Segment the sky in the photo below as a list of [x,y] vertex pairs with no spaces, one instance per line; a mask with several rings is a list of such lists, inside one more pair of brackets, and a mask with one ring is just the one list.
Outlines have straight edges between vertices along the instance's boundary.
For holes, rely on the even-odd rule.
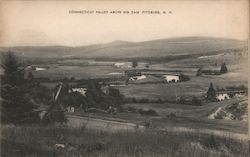
[[[111,42],[117,40],[131,41],[135,42],[167,38],[186,36],[207,36],[225,38],[248,39],[248,0],[228,0],[208,1],[204,0],[200,1],[193,0],[185,1],[117,1],[93,1],[89,2],[85,1],[12,1],[3,1],[0,10],[0,46],[40,46],[53,45],[80,46],[92,44]],[[166,14],[95,14],[76,14],[69,13],[70,10],[111,11],[166,11]]]

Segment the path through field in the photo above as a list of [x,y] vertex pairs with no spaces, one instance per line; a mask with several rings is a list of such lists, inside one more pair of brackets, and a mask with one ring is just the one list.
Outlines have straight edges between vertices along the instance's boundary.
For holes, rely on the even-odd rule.
[[[129,131],[143,131],[146,129],[145,126],[128,122],[122,122],[110,120],[106,120],[93,118],[77,116],[69,115],[67,115],[68,121],[68,125],[72,127],[85,127],[89,129],[93,129],[98,130],[110,132]],[[163,127],[158,129],[154,131],[158,131],[174,132],[179,133],[197,133],[202,134],[213,135],[235,139],[244,140],[248,140],[248,134],[240,133],[234,133],[226,131],[215,130],[211,129],[194,129],[186,127]]]

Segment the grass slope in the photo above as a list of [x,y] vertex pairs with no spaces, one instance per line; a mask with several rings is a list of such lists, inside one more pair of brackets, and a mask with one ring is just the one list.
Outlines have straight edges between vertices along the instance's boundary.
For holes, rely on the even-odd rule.
[[[4,126],[0,128],[2,132],[1,141],[1,156],[8,157],[45,157],[83,157],[87,156],[96,157],[173,157],[233,157],[248,157],[248,146],[247,141],[236,140],[226,137],[218,137],[214,135],[206,135],[199,133],[182,133],[160,132],[154,132],[150,131],[142,132],[127,132],[109,133],[90,130],[83,128],[69,128],[65,126],[58,127],[52,126],[36,126],[16,127]],[[63,144],[66,148],[56,148],[54,144]]]

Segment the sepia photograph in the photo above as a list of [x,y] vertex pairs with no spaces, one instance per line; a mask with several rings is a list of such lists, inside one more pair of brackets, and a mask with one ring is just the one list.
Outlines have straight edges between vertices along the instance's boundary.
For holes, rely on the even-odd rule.
[[129,1],[49,0],[13,0],[9,1],[3,0],[0,4],[0,119],[0,157],[249,157],[250,153],[249,142],[248,90],[249,68],[248,60],[249,32],[249,0],[203,0],[199,1],[189,0],[177,0],[153,1],[147,0]]

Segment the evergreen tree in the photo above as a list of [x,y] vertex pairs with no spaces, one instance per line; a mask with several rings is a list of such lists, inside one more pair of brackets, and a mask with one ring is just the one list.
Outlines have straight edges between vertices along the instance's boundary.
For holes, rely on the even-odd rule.
[[67,119],[64,113],[64,108],[62,104],[64,98],[68,92],[68,84],[66,84],[60,83],[60,84],[56,86],[55,91],[54,98],[53,98],[54,100],[50,102],[50,108],[46,111],[48,112],[42,121],[42,122],[46,124],[58,122],[62,124],[62,123],[67,122]]
[[228,71],[227,67],[225,63],[224,62],[221,66],[220,73],[223,74],[223,73],[227,73]]
[[100,88],[101,88],[99,84],[98,85],[98,81],[90,79],[88,81],[87,87],[86,98],[87,96],[88,107],[93,107],[100,108],[100,104],[101,100],[102,92]]
[[24,78],[24,72],[20,67],[18,62],[15,56],[10,52],[9,52],[2,57],[2,63],[1,65],[3,69],[4,73],[1,77],[1,122],[4,123],[21,124],[25,124],[35,122],[39,119],[37,115],[34,111],[35,107],[31,102],[29,98],[30,97],[28,93],[29,93],[27,86],[27,82]]
[[216,101],[216,92],[214,88],[212,83],[210,83],[210,86],[207,92],[207,100],[212,101]]
[[135,60],[133,60],[132,63],[132,67],[135,68],[138,66],[138,62]]
[[196,76],[201,76],[202,74],[202,68],[199,68],[197,71]]
[[86,95],[86,103],[89,109],[90,108],[92,107],[105,110],[109,108],[110,106],[119,108],[123,101],[123,98],[118,89],[107,87],[109,92],[104,92],[105,88],[101,87],[97,80],[90,80],[92,79],[88,80],[88,85]]

